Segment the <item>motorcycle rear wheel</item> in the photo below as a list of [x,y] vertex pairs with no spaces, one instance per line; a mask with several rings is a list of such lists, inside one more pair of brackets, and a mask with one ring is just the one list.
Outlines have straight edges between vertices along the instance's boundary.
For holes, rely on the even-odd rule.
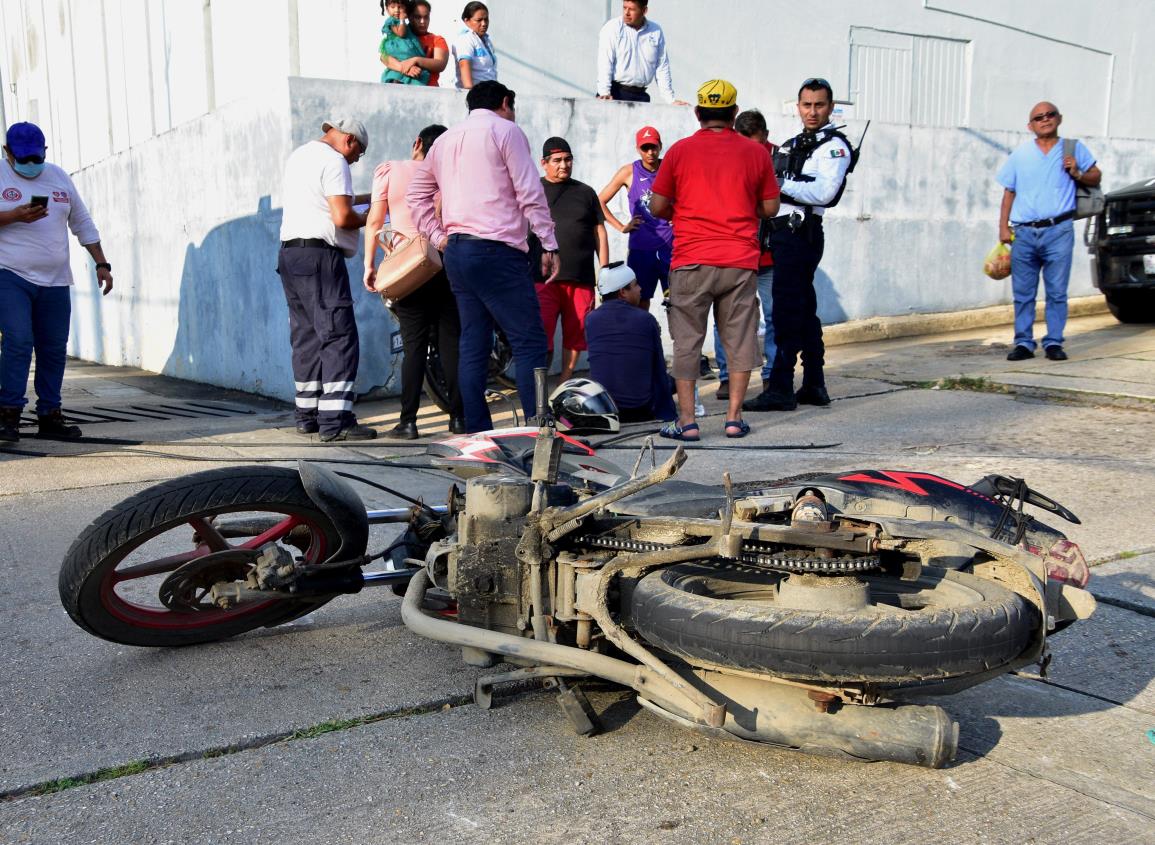
[[[425,363],[425,392],[438,408],[445,413],[452,413],[448,386],[440,356],[438,342],[435,334],[431,333]],[[500,329],[495,332],[494,345],[489,362],[489,377],[505,388],[516,388],[516,375],[511,346]]]
[[1037,608],[1021,596],[990,581],[965,573],[927,567],[915,582],[882,575],[858,576],[870,589],[871,605],[852,611],[802,610],[776,605],[778,574],[732,562],[682,564],[652,573],[637,583],[631,605],[633,625],[648,641],[692,664],[723,666],[799,680],[887,683],[955,677],[978,673],[1009,663],[1026,649],[1041,620]]
[[99,517],[73,543],[62,564],[58,587],[63,605],[74,622],[97,637],[127,645],[160,647],[183,646],[221,640],[262,626],[274,626],[308,613],[332,598],[245,600],[224,610],[205,601],[210,585],[220,581],[243,581],[259,549],[272,542],[286,547],[309,563],[319,563],[340,546],[340,538],[327,516],[309,499],[295,470],[263,466],[209,470],[163,483],[136,494]]

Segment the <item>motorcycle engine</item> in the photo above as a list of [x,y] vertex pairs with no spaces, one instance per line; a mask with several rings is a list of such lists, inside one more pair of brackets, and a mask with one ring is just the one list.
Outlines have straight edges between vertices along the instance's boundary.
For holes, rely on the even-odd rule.
[[458,603],[458,619],[463,623],[514,634],[521,634],[526,623],[522,611],[526,580],[515,551],[532,504],[534,485],[529,479],[486,474],[467,482],[465,512],[458,518],[458,539],[456,550],[449,555],[447,587]]

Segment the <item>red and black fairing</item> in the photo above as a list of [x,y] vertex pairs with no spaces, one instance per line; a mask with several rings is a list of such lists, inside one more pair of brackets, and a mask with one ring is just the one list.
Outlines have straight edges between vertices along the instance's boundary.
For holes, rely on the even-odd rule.
[[1050,577],[1082,586],[1090,575],[1087,565],[1077,546],[1069,541],[1064,534],[1024,512],[1023,506],[1029,504],[1076,524],[1080,522],[1072,512],[1055,501],[1031,489],[1020,479],[990,475],[969,486],[929,473],[892,470],[854,470],[846,472],[815,475],[769,485],[765,492],[790,490],[799,496],[809,492],[818,494],[832,510],[851,516],[884,515],[924,521],[950,520],[1012,545],[1020,545],[1028,551],[1046,559]]

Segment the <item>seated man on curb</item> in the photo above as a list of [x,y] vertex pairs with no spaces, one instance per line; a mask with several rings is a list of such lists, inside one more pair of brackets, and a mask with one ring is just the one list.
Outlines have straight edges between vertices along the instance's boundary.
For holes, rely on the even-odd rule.
[[597,284],[603,303],[587,315],[585,326],[591,379],[604,387],[618,407],[620,422],[625,423],[653,420],[670,421],[678,417],[672,398],[672,385],[666,370],[658,322],[648,311],[640,307],[642,293],[633,270],[620,261],[602,267]]

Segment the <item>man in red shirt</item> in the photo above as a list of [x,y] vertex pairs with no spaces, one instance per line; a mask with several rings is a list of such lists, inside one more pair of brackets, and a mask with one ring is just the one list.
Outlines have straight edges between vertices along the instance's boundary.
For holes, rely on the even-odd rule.
[[428,28],[430,23],[431,5],[425,0],[419,0],[414,5],[414,12],[409,21],[410,28],[425,51],[425,58],[410,60],[416,65],[431,72],[426,86],[438,87],[440,74],[448,64],[449,50],[446,40],[441,36],[430,33]]
[[694,414],[694,389],[701,349],[711,306],[729,364],[730,399],[724,430],[727,437],[744,437],[750,430],[740,414],[751,371],[758,365],[756,280],[760,261],[759,220],[774,217],[779,209],[779,189],[768,150],[737,133],[733,127],[737,111],[737,90],[726,80],[711,80],[700,87],[695,112],[701,127],[697,133],[674,144],[667,153],[653,186],[652,214],[672,220],[675,234],[670,283],[669,326],[674,346],[673,373],[677,383],[679,419],[660,430],[663,437],[693,441],[701,438]]

